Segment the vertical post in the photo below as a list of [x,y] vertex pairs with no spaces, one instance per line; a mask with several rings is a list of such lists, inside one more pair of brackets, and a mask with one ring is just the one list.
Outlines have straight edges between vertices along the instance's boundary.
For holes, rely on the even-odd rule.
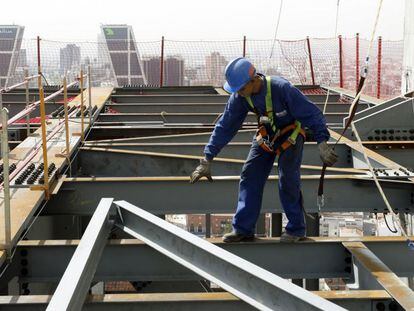
[[6,108],[2,108],[1,112],[2,122],[3,125],[1,134],[2,140],[2,147],[3,169],[3,180],[4,202],[4,230],[5,228],[4,237],[5,247],[8,259],[11,257],[11,230],[10,207],[10,200],[9,177],[9,157],[8,134],[8,111]]
[[307,41],[307,45],[309,57],[310,69],[311,71],[312,85],[315,85],[315,81],[314,72],[313,64],[311,50],[310,41],[309,37],[306,38]]
[[359,78],[360,71],[359,66],[359,33],[357,33],[356,36],[356,61],[355,59],[356,67],[356,81],[355,90],[359,89],[358,88],[360,76]]
[[160,87],[164,86],[163,85],[164,63],[164,36],[162,36],[161,45],[161,50],[160,67]]
[[[39,36],[37,36],[37,54],[38,72],[38,86],[40,87],[41,85],[41,59],[40,44],[40,40],[41,40]],[[40,92],[40,88],[39,89]]]
[[49,199],[50,196],[49,191],[49,184],[48,167],[47,150],[46,127],[46,115],[45,110],[44,93],[42,85],[42,80],[41,76],[42,74],[41,65],[40,38],[38,35],[37,40],[37,50],[38,72],[38,85],[40,101],[41,126],[42,142],[43,159],[44,165],[44,185],[43,185],[45,193],[46,199]]
[[131,56],[130,47],[130,30],[128,26],[127,43],[127,49],[128,53],[127,60],[128,80],[128,84],[131,85],[131,59],[130,54]]
[[340,73],[339,80],[340,87],[343,88],[343,58],[342,41],[342,36],[340,35],[338,36],[339,44],[339,69]]
[[[29,75],[29,74],[27,67],[24,71],[25,79],[26,79],[25,90],[26,110],[27,109],[30,103],[29,102],[29,80],[27,80]],[[30,133],[30,112],[26,117],[26,123],[27,137],[29,137]]]
[[280,237],[282,232],[282,213],[272,213],[271,216],[271,237]]
[[[2,98],[2,91],[0,88],[0,118],[2,118],[3,103]],[[3,147],[2,149],[2,145],[0,142],[0,154],[2,153]],[[1,134],[1,129],[0,131],[0,136]]]
[[205,225],[206,229],[205,234],[206,238],[210,238],[211,236],[211,214],[206,214],[205,217]]
[[92,66],[88,65],[88,96],[89,114],[89,129],[92,125],[92,105],[91,88],[91,67]]
[[63,79],[63,83],[64,107],[65,127],[66,141],[66,156],[69,157],[70,151],[70,136],[69,131],[68,114],[68,110],[67,91],[67,81],[66,74]]
[[247,56],[246,55],[246,36],[244,36],[243,39],[243,57]]
[[81,68],[80,75],[80,97],[81,103],[80,107],[81,115],[81,141],[83,144],[84,140],[84,97],[83,86],[84,88],[83,81],[83,71]]
[[46,116],[45,109],[44,92],[41,84],[40,83],[39,88],[40,105],[41,121],[42,145],[43,156],[44,168],[44,189],[45,191],[46,199],[49,199],[50,195],[49,194],[49,186],[48,165],[47,150],[46,125]]
[[[320,220],[319,213],[310,213],[309,218],[305,213],[304,217],[306,218],[306,226],[307,236],[316,237],[320,236]],[[305,286],[307,290],[319,291],[319,279],[305,279]]]
[[380,35],[378,38],[378,46],[377,65],[377,98],[379,99],[381,95],[381,67],[382,49],[382,38]]
[[266,236],[266,213],[261,213],[258,218],[256,225],[256,234],[259,236]]

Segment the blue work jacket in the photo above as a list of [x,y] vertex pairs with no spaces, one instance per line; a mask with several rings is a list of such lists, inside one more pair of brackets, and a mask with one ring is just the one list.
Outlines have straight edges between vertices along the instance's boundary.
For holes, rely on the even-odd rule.
[[[281,77],[271,76],[271,92],[273,107],[275,125],[279,130],[293,123],[297,120],[301,122],[302,126],[310,129],[313,133],[315,139],[318,143],[329,140],[330,135],[327,129],[325,118],[319,108],[306,97],[295,87],[288,81]],[[230,97],[227,103],[223,114],[216,125],[207,145],[205,147],[204,151],[206,158],[210,160],[217,156],[223,147],[230,142],[242,125],[249,111],[249,106],[247,100],[237,93],[233,93]],[[265,81],[263,81],[260,92],[251,96],[253,102],[260,115],[266,116],[266,108],[265,99],[267,88]]]

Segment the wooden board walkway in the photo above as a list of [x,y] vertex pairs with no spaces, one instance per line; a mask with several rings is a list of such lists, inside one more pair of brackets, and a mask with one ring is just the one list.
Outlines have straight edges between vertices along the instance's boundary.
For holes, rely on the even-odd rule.
[[[30,223],[32,217],[45,198],[44,191],[33,191],[26,187],[24,188],[10,188],[10,194],[11,200],[10,204],[11,224],[11,235],[12,245],[16,244],[20,236]],[[64,122],[54,119],[47,125],[47,135],[61,124],[60,128],[57,132],[47,143],[48,155],[48,164],[55,163],[58,173],[67,162],[66,158],[56,156],[61,153],[66,147]],[[37,131],[27,138],[10,152],[10,164],[24,160],[31,152],[35,146],[40,146],[42,141],[41,134],[41,127]],[[80,133],[81,129],[80,118],[71,118],[69,123],[70,137],[70,154],[72,154],[80,143],[81,137],[75,133]],[[92,107],[96,105],[99,111],[112,92],[113,88],[98,88],[92,88]],[[4,246],[4,210],[3,193],[1,190],[0,195],[0,244]],[[30,162],[35,164],[39,164],[43,162],[42,149],[40,148],[37,153]],[[80,94],[76,98],[69,103],[69,107],[80,104]],[[0,266],[6,258],[4,250],[0,250]],[[84,126],[86,132],[89,128],[89,117],[84,118]],[[86,89],[84,96],[85,105],[88,106],[88,92]],[[53,190],[53,180],[50,188]]]

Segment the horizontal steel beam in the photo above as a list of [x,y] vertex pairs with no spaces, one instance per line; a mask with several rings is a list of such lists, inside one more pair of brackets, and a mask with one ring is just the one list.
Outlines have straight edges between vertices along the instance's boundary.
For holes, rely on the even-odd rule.
[[[229,95],[220,95],[212,94],[196,95],[192,94],[180,95],[134,95],[121,95],[113,94],[111,97],[112,101],[116,103],[196,103],[226,103],[229,98]],[[326,95],[306,95],[312,101],[321,102],[326,100]],[[330,102],[338,102],[340,98],[340,94],[332,94],[328,97]]]
[[[214,129],[213,125],[204,126],[198,125],[197,126],[191,125],[192,126],[184,125],[175,125],[175,126],[171,124],[167,126],[159,125],[150,126],[146,125],[137,126],[93,126],[88,136],[88,140],[107,139],[137,137],[166,135],[185,134],[191,133],[210,132]],[[257,128],[255,126],[251,128]]]
[[[189,177],[173,177],[85,178],[66,178],[58,193],[49,200],[44,210],[44,214],[68,214],[91,215],[101,197],[123,198],[138,205],[155,214],[228,213],[234,213],[237,199],[239,176],[228,177],[222,176],[212,177],[216,180],[212,183],[203,180],[193,185],[189,184]],[[325,179],[325,205],[322,212],[386,212],[387,209],[373,182],[348,175],[328,175]],[[414,212],[414,206],[412,194],[412,183],[381,182],[386,195],[397,212]],[[302,177],[302,188],[306,212],[319,212],[316,202],[316,193],[319,182],[319,175],[307,175]],[[282,212],[278,197],[277,176],[271,176],[265,187],[262,206],[262,212]],[[167,197],[168,204],[164,203]]]
[[[171,113],[223,113],[226,104],[221,102],[213,103],[194,103],[153,103],[149,104],[145,103],[119,104],[106,104],[105,106],[119,113],[164,113],[162,112]],[[350,108],[350,103],[341,103],[327,102],[326,112],[337,112],[348,113]],[[361,103],[358,107],[358,111],[365,109],[370,106],[366,103]],[[315,103],[319,109],[323,110],[325,104],[324,101]]]
[[[160,153],[189,155],[198,156],[203,156],[204,152],[205,143],[187,143],[183,142],[177,143],[149,143],[137,143],[122,142],[118,143],[86,143],[84,147],[101,148],[106,148],[116,150],[140,151]],[[219,155],[220,158],[227,158],[245,160],[249,152],[251,146],[251,142],[247,142],[243,143],[230,143],[222,149]],[[316,143],[312,142],[305,143],[302,164],[309,165],[321,165],[321,162],[318,148]],[[340,143],[336,146],[335,151],[339,157],[335,167],[352,167],[351,148],[346,145],[347,144]],[[84,149],[81,153],[86,153],[91,153]],[[251,135],[247,135],[249,140],[251,140]],[[394,151],[399,149],[390,149]],[[213,167],[216,166],[214,162]]]
[[226,103],[230,95],[206,94],[201,95],[195,94],[188,94],[182,95],[183,94],[174,95],[140,95],[121,95],[113,94],[111,97],[112,102],[119,103],[192,103],[196,102],[201,103]]
[[[215,124],[219,119],[222,113],[198,113],[188,112],[186,113],[103,113],[99,115],[97,124],[102,125],[106,123],[109,124],[121,123],[130,124],[134,124],[134,122],[163,122],[166,124],[173,123],[182,124],[180,123],[199,124]],[[326,112],[325,117],[328,124],[341,124],[344,117],[348,116],[348,113],[340,113]],[[244,124],[257,123],[257,119],[256,115],[249,113],[244,120]]]
[[[189,176],[198,165],[200,160],[204,158],[201,151],[197,156],[161,153],[157,153],[142,151],[137,151],[91,147],[81,147],[77,157],[78,172],[80,176],[101,177],[122,177],[139,176],[143,177],[148,176]],[[212,173],[217,176],[224,176],[239,175],[245,162],[243,159],[216,158],[212,169]],[[301,174],[315,174],[321,172],[321,161],[319,157],[319,153],[315,151],[317,159],[313,159],[314,163],[307,165],[310,161],[304,161],[301,170]],[[327,174],[340,173],[346,173],[365,174],[365,171],[351,168],[344,168],[335,167],[327,169]],[[274,162],[275,172],[277,172],[277,163]]]
[[[215,124],[219,119],[222,113],[194,113],[189,113],[101,113],[98,117],[98,124],[101,125],[107,123],[128,123],[133,124],[133,122],[148,122],[152,121],[166,123],[164,124],[173,123],[187,123],[210,124]],[[252,123],[256,124],[257,118],[255,115],[250,113],[247,116],[244,122],[247,123]],[[340,122],[343,120],[341,118]]]
[[[82,310],[127,311],[133,310],[156,311],[160,310],[185,311],[192,311],[196,310],[201,311],[220,310],[237,311],[257,310],[250,306],[229,293],[220,292],[218,293],[166,293],[144,294],[122,294],[92,295],[88,296]],[[354,291],[319,291],[314,293],[331,301],[349,310],[368,311],[377,310],[391,310],[400,311],[397,305],[385,291]],[[51,297],[47,295],[31,295],[29,296],[0,296],[0,306],[3,311],[36,311],[44,310]]]
[[114,201],[117,206],[119,219],[116,225],[125,232],[143,241],[152,248],[199,275],[212,282],[256,308],[260,310],[343,310],[344,309],[287,281],[280,277],[242,258],[188,232],[140,208],[125,201]]
[[[166,138],[143,139],[119,140],[104,142],[87,142],[84,146],[137,151],[144,151],[164,153],[171,153],[189,155],[203,155],[204,148],[209,138],[209,133],[204,135],[192,136],[182,136]],[[388,158],[406,167],[411,167],[414,154],[414,141],[399,142],[397,141],[381,142],[365,141],[364,146],[387,158]],[[240,133],[235,137],[234,142],[230,143],[221,150],[219,157],[239,159],[246,159],[251,145],[253,132],[244,134]],[[340,142],[335,146],[335,151],[339,157],[335,167],[348,167],[352,166],[351,148],[346,143]],[[302,164],[315,165],[320,165],[319,151],[315,142],[305,142]],[[186,141],[193,137],[195,141]],[[246,142],[237,142],[243,138]]]
[[[127,142],[131,143],[136,142],[157,142],[161,143],[170,142],[200,142],[207,143],[211,135],[213,128],[209,126],[209,130],[205,132],[197,132],[184,134],[166,135],[162,135],[162,132],[158,133],[153,131],[151,135],[142,137],[117,138],[111,139],[90,140],[88,143],[115,142]],[[256,132],[256,127],[251,129],[247,129],[239,130],[231,142],[252,142],[253,136]]]
[[[396,274],[401,277],[414,276],[414,254],[408,248],[405,240],[401,237],[328,238],[313,237],[294,245],[279,242],[278,238],[257,239],[253,242],[245,243],[224,243],[219,239],[207,239],[212,243],[265,269],[284,278],[292,279],[297,278],[313,279],[318,278],[334,278],[353,279],[353,268],[351,255],[342,244],[343,241],[361,241]],[[125,240],[110,240],[104,250],[94,276],[94,281],[182,281],[199,280],[204,279],[143,243],[137,240]],[[18,242],[16,256],[9,269],[18,271],[21,281],[34,282],[55,282],[60,279],[80,241],[75,240],[48,240],[34,241],[29,240]]]
[[161,87],[154,85],[156,86],[134,86],[118,87],[114,89],[114,94],[119,95],[156,95],[160,96],[167,95],[185,95],[192,94],[196,95],[209,94],[219,94],[217,88],[212,86],[165,86]]

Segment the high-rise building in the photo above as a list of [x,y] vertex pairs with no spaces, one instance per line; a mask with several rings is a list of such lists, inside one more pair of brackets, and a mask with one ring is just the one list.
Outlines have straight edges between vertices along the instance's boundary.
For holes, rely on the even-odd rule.
[[182,57],[176,56],[171,56],[164,60],[164,80],[163,85],[166,86],[183,86],[184,84],[184,61]]
[[13,25],[0,25],[0,87],[4,87],[8,85],[9,80],[14,73],[17,64],[23,36],[24,28],[23,26]]
[[74,44],[67,44],[65,48],[60,49],[60,74],[64,74],[69,71],[71,72],[74,71],[80,71],[81,57],[80,47]]
[[143,61],[143,66],[145,75],[147,79],[147,83],[151,85],[159,85],[160,83],[160,57],[150,57],[148,58],[144,58]]
[[224,70],[227,64],[227,62],[224,56],[223,56],[218,52],[212,52],[210,55],[206,56],[206,67],[207,79],[209,80],[209,84],[213,85],[214,86],[219,86],[223,85],[224,81]]
[[147,80],[143,70],[142,63],[133,32],[132,27],[128,25],[103,25],[101,28],[103,33],[105,53],[109,54],[110,63],[118,84],[120,86],[130,84],[147,84]]

